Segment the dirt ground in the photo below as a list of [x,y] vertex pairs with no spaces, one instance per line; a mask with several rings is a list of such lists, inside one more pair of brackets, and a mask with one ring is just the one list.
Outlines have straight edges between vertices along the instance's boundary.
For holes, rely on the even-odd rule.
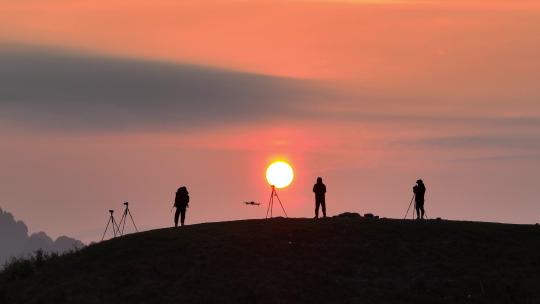
[[174,229],[163,229],[133,234],[90,246],[78,252],[48,260],[31,272],[24,274],[9,272],[0,273],[0,303],[540,303],[540,230],[539,226],[447,221],[378,220],[353,217],[323,219],[289,219],[253,220],[200,224]]

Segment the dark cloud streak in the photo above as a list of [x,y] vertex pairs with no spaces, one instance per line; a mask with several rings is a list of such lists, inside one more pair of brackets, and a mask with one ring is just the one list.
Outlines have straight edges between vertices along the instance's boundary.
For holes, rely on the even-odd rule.
[[[540,116],[521,117],[457,116],[403,113],[393,106],[397,103],[418,104],[426,103],[423,99],[406,99],[402,96],[387,96],[379,94],[349,94],[324,86],[319,82],[277,77],[202,66],[94,55],[71,51],[32,46],[0,45],[0,119],[4,122],[9,122],[30,127],[58,128],[63,131],[100,130],[138,130],[194,128],[234,123],[238,124],[282,119],[376,123],[412,126],[461,125],[509,128],[540,128]],[[394,112],[382,111],[380,105],[387,109],[395,108]],[[335,105],[344,110],[334,111]]]
[[82,128],[132,128],[156,126],[194,126],[240,120],[270,119],[283,116],[299,116],[306,100],[315,101],[330,93],[310,82],[200,66],[79,54],[72,52],[41,48],[17,47],[5,47],[0,49],[0,118],[15,120],[24,124],[34,124],[57,127]]
[[524,149],[532,151],[540,151],[540,136],[536,135],[522,134],[524,135],[514,134],[489,134],[485,135],[471,135],[439,137],[421,139],[409,142],[406,144],[418,146],[426,146],[445,149],[472,149],[479,148],[502,149]]

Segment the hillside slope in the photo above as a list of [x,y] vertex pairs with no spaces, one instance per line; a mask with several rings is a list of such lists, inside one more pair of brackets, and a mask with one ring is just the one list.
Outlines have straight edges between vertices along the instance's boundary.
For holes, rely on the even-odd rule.
[[270,220],[252,220],[201,224],[175,229],[163,229],[134,234],[90,246],[78,252],[47,261],[31,274],[20,275],[0,273],[0,303],[277,303],[540,303],[540,228],[533,226],[468,222],[434,221],[369,220],[361,218],[334,218],[323,220],[278,218]]

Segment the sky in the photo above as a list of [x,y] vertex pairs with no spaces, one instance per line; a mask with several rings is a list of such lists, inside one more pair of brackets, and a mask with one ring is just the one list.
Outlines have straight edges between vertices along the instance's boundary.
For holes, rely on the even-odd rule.
[[[186,184],[191,198],[187,224],[264,217],[270,189],[265,179],[265,169],[272,160],[287,160],[295,170],[294,183],[278,192],[290,217],[312,217],[314,207],[312,185],[320,175],[327,186],[327,208],[330,216],[344,212],[374,213],[383,217],[402,218],[409,204],[415,180],[422,178],[427,186],[426,211],[433,218],[521,223],[537,223],[540,217],[538,175],[540,168],[540,5],[538,1],[415,0],[389,1],[315,1],[303,0],[253,1],[200,0],[196,1],[40,0],[0,1],[0,207],[26,223],[30,232],[45,231],[54,238],[64,234],[88,242],[100,239],[111,208],[119,216],[126,200],[138,225],[144,230],[171,226],[170,208],[177,188]],[[243,201],[262,202],[260,207],[243,205]]]

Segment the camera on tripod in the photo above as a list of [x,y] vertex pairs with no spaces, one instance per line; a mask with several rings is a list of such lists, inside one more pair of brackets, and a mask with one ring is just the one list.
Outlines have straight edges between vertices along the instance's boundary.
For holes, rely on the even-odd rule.
[[112,224],[112,232],[114,238],[118,236],[123,236],[128,214],[134,227],[136,232],[138,232],[138,229],[133,218],[129,209],[129,202],[124,202],[123,204],[125,207],[122,217],[119,223],[117,223],[113,215],[114,211],[115,210],[109,210],[110,215],[104,232],[101,240],[103,241],[104,238],[107,232],[109,225]]

